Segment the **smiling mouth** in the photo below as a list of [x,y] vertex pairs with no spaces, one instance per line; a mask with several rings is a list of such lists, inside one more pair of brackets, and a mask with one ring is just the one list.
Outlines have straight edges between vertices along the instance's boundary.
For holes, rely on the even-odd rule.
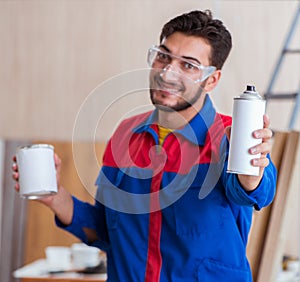
[[167,96],[179,96],[179,92],[178,90],[170,89],[157,89],[157,91],[159,91],[162,95]]
[[170,95],[177,96],[181,96],[180,93],[184,92],[184,87],[180,85],[168,83],[166,83],[160,79],[158,77],[155,81],[156,87],[153,88],[153,90],[158,91],[163,95],[166,96],[172,96]]

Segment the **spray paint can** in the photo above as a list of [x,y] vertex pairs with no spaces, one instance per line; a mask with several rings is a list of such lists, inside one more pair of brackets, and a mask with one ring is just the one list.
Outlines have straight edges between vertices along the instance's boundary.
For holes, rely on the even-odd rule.
[[20,147],[17,151],[16,155],[18,167],[19,174],[20,194],[21,197],[29,199],[37,199],[45,197],[57,193],[57,187],[56,172],[54,158],[54,149],[52,145],[44,144],[34,144],[32,145]]
[[250,148],[261,143],[262,139],[257,139],[253,137],[253,131],[263,128],[263,116],[265,112],[265,100],[255,91],[255,86],[247,85],[246,90],[239,96],[234,98],[233,109],[229,154],[227,172],[231,173],[251,175],[259,175],[259,167],[254,167],[251,163],[252,158],[259,158],[260,154],[252,155],[248,152]]

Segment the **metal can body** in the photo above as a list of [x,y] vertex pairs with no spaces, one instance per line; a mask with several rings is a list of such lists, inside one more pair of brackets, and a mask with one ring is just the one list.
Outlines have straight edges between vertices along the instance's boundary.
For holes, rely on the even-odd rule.
[[19,173],[20,195],[25,198],[30,199],[36,199],[41,198],[57,193],[57,187],[56,172],[54,158],[54,150],[53,146],[46,144],[36,144],[32,145],[19,148],[16,155],[18,166]]
[[263,128],[263,116],[265,112],[265,102],[258,94],[253,86],[247,86],[247,90],[240,96],[234,98],[231,133],[230,140],[229,156],[228,163],[227,172],[232,173],[251,175],[259,175],[259,167],[254,167],[251,163],[252,158],[259,158],[260,154],[252,155],[248,152],[250,148],[261,143],[262,139],[257,139],[253,137],[253,131]]

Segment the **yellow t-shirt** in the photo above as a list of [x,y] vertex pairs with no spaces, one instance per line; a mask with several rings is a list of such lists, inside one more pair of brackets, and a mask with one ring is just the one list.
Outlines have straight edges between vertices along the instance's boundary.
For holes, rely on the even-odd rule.
[[159,143],[160,147],[162,145],[164,140],[169,133],[173,131],[172,129],[166,128],[158,125],[159,133]]

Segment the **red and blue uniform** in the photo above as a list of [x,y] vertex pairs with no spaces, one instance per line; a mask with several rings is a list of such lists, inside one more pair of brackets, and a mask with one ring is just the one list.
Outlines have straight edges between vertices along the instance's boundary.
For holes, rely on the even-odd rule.
[[83,228],[89,228],[97,231],[98,241],[91,243],[107,252],[108,274],[108,281],[141,281],[154,282],[163,281],[186,282],[191,281],[214,282],[235,282],[252,281],[251,271],[246,256],[246,245],[252,217],[253,208],[258,210],[272,202],[275,193],[276,181],[276,169],[271,161],[265,172],[259,185],[253,192],[246,192],[240,184],[237,175],[226,173],[229,144],[225,134],[225,128],[231,124],[231,118],[216,112],[208,95],[202,109],[187,125],[168,134],[160,148],[159,141],[156,110],[129,118],[122,122],[108,143],[103,158],[103,165],[96,182],[98,187],[94,206],[74,198],[74,213],[72,223],[68,226],[63,226],[57,219],[57,224],[77,236],[85,243],[89,244]]

